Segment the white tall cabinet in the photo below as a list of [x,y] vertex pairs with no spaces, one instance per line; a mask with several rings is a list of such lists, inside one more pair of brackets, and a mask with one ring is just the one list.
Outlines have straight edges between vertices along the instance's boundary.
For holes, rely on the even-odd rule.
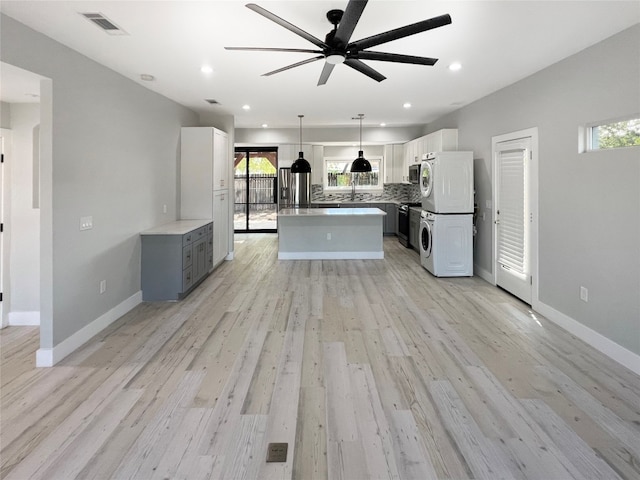
[[229,206],[230,163],[228,137],[226,133],[213,127],[183,127],[181,131],[181,206],[180,211],[182,219],[213,219],[213,256],[212,267],[218,265],[229,253],[229,242],[231,218]]

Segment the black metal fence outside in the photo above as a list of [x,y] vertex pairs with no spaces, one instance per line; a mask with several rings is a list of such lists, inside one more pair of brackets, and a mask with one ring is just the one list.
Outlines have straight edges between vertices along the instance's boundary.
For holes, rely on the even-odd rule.
[[275,186],[276,178],[274,175],[262,174],[250,174],[247,187],[247,175],[237,175],[234,177],[235,185],[235,212],[245,212],[247,203],[251,205],[251,210],[265,210],[274,209],[274,204],[278,201],[275,197]]

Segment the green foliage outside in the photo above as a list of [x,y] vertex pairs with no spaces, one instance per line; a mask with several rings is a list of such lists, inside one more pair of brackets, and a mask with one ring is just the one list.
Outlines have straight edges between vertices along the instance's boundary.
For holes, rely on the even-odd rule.
[[[250,170],[252,175],[262,174],[269,175],[276,175],[276,169],[267,158],[263,157],[251,157]],[[237,165],[235,168],[237,174],[243,175],[246,171],[246,158],[243,158]]]
[[604,149],[625,147],[634,146],[640,146],[640,119],[633,119],[594,127],[592,133],[593,137],[593,149]]

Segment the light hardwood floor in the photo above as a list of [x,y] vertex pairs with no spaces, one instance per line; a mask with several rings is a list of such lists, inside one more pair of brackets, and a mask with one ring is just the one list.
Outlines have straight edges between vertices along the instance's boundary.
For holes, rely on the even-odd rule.
[[[225,263],[182,303],[143,303],[54,368],[35,369],[38,329],[14,326],[1,331],[1,477],[9,479],[157,479],[422,479],[640,479],[640,378],[557,327],[508,294],[477,278],[435,279],[420,266],[418,254],[402,247],[394,237],[384,239],[385,260],[347,261],[278,261],[275,235],[237,236],[235,260]],[[289,443],[287,463],[266,463],[266,449],[269,442]]]

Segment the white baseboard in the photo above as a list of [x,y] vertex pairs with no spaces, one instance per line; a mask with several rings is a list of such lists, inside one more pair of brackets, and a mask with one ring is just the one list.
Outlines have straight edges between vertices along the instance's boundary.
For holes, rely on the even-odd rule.
[[52,348],[40,348],[36,353],[36,367],[50,367],[56,364],[85,343],[112,323],[130,311],[142,302],[142,291],[139,291],[127,299],[75,333]]
[[477,265],[474,264],[474,275],[479,277],[492,284],[494,284],[493,274],[482,268]]
[[384,259],[384,251],[375,252],[338,252],[330,251],[328,252],[278,252],[278,260],[332,260],[355,259]]
[[570,317],[541,302],[536,302],[533,308],[551,321],[609,357],[640,376],[640,356],[630,351],[599,333],[584,325]]
[[7,322],[9,326],[40,326],[40,311],[18,311],[16,312],[9,312],[7,318]]

